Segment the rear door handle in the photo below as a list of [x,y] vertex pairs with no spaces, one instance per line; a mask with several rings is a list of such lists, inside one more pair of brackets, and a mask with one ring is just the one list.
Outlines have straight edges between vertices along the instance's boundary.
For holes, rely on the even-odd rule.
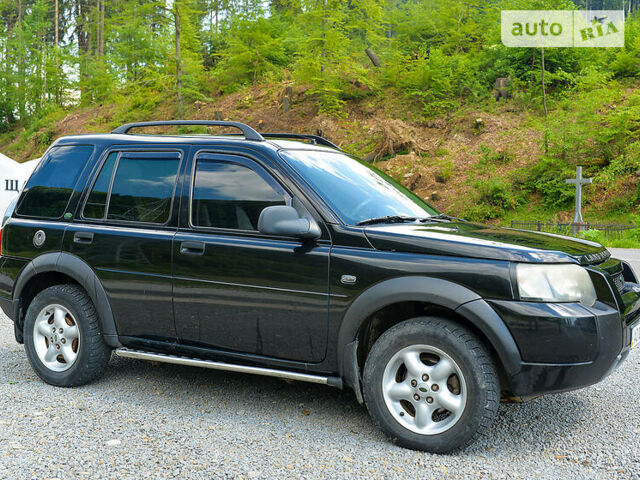
[[205,251],[205,246],[204,242],[199,242],[185,241],[180,244],[180,253],[184,254],[199,255],[203,255]]
[[94,233],[90,232],[76,232],[74,235],[74,242],[76,243],[87,244],[91,244],[94,238]]

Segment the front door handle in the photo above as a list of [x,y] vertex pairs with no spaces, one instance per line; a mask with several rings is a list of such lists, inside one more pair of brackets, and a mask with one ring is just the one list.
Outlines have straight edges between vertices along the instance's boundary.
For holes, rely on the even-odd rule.
[[180,253],[184,254],[199,255],[203,255],[205,251],[205,243],[201,242],[185,241],[180,244]]
[[75,243],[87,244],[91,244],[94,238],[94,233],[90,232],[76,232],[73,239]]

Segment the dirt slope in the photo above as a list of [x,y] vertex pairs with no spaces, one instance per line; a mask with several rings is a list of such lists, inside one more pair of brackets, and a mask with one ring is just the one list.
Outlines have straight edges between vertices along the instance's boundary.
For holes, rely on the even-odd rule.
[[[206,102],[198,101],[188,106],[187,119],[220,119],[243,121],[264,132],[288,132],[321,134],[348,151],[368,160],[442,210],[455,213],[462,211],[474,196],[473,183],[491,175],[473,167],[486,155],[503,155],[510,160],[501,166],[500,174],[504,175],[537,160],[541,135],[535,128],[526,126],[528,117],[507,103],[490,107],[491,113],[462,108],[452,117],[416,121],[416,112],[402,103],[390,103],[388,98],[369,97],[347,103],[344,117],[338,118],[319,114],[315,99],[308,95],[305,87],[292,88],[291,109],[285,112],[282,103],[286,86],[270,85],[250,88]],[[0,151],[12,153],[13,158],[24,160],[38,157],[55,138],[66,135],[109,131],[120,123],[126,104],[75,108],[63,114],[53,123],[42,127],[28,136],[20,129],[0,138]],[[175,118],[175,108],[172,101],[168,99],[155,110],[153,117],[137,118],[137,120],[165,120]],[[126,118],[137,117],[128,111]]]

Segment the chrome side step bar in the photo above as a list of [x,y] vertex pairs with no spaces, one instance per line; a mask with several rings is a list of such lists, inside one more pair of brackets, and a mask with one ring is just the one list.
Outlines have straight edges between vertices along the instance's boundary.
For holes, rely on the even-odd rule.
[[127,349],[128,348],[119,348],[114,351],[119,356],[129,358],[146,360],[174,364],[207,368],[211,369],[254,374],[327,385],[342,388],[342,380],[337,377],[330,377],[280,370],[262,367],[257,367],[205,360],[193,358]]

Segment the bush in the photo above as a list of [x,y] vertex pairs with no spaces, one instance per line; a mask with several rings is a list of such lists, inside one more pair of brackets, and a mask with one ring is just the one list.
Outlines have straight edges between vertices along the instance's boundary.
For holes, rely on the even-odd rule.
[[565,179],[570,178],[574,173],[573,169],[569,166],[567,162],[560,159],[545,157],[534,166],[519,172],[525,176],[523,183],[523,188],[531,193],[536,193],[541,195],[543,205],[549,209],[559,209],[566,208],[574,199],[574,191],[566,184]]
[[504,165],[509,163],[513,159],[513,155],[507,151],[496,151],[484,145],[481,145],[479,151],[481,157],[477,163],[482,166],[499,165]]
[[400,88],[410,100],[419,101],[423,106],[423,113],[426,118],[441,114],[456,107],[461,97],[471,95],[476,91],[474,81],[474,67],[469,56],[465,55],[446,55],[440,48],[433,48],[429,50],[423,49],[408,57],[397,57],[392,65],[387,68],[384,74],[386,85]]
[[518,206],[522,204],[523,197],[515,192],[511,184],[503,178],[499,177],[493,177],[487,180],[480,180],[475,182],[473,186],[477,194],[473,205],[469,206],[464,213],[465,217],[472,220],[479,221],[501,217],[509,210],[515,210]]
[[234,22],[225,38],[225,44],[219,47],[218,58],[213,75],[220,89],[225,93],[234,91],[245,85],[255,83],[268,73],[278,71],[290,62],[292,52],[287,48],[287,44],[283,38],[287,26],[277,18],[273,19],[260,18],[252,21],[240,19]]
[[439,159],[437,162],[436,172],[436,176],[444,182],[448,180],[453,176],[454,170],[454,166],[453,162],[449,159]]
[[474,187],[479,195],[479,201],[503,209],[514,209],[518,206],[518,202],[510,184],[504,179],[500,177],[495,177],[487,180],[482,180],[475,183]]
[[607,247],[620,248],[640,248],[640,227],[622,232],[615,238],[608,238],[603,231],[595,229],[583,231],[578,234],[578,237],[587,240],[602,244]]

